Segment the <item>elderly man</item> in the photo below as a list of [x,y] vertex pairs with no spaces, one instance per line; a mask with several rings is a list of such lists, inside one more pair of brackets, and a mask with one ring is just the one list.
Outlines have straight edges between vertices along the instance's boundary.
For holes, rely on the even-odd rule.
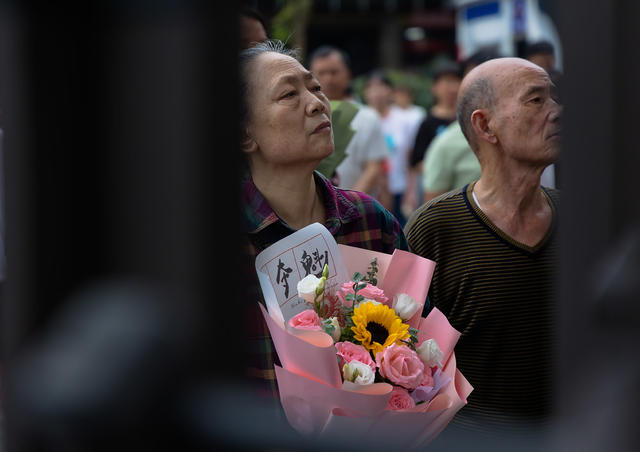
[[412,251],[438,263],[430,288],[430,302],[443,312],[462,335],[456,347],[457,365],[475,388],[456,422],[463,428],[491,432],[539,426],[548,420],[551,409],[553,285],[557,255],[556,229],[558,210],[558,192],[541,186],[540,178],[544,168],[555,160],[559,150],[561,108],[556,101],[553,84],[544,70],[531,62],[516,58],[499,58],[480,64],[464,78],[460,90],[457,113],[462,130],[481,165],[481,176],[478,181],[442,195],[419,208],[408,222],[405,232]]
[[[345,151],[346,157],[336,169],[338,185],[344,189],[351,189],[364,192],[375,196],[379,196],[380,187],[384,180],[382,165],[389,153],[378,115],[372,108],[356,103],[359,108],[358,112],[351,122],[351,127],[356,131]],[[315,50],[309,58],[309,68],[315,74],[328,98],[333,101],[347,101],[354,102],[349,93],[349,87],[351,80],[351,74],[348,54],[337,48],[329,46],[322,46]]]

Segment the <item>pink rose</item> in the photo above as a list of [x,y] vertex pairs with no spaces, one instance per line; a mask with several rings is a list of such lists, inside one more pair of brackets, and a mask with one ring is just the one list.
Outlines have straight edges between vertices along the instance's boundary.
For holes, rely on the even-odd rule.
[[427,367],[425,367],[424,372],[424,377],[422,381],[419,386],[429,386],[434,387],[434,381],[431,368]]
[[[366,282],[366,287],[362,289],[357,292],[358,295],[362,295],[366,299],[371,299],[376,301],[380,303],[388,305],[388,297],[386,297],[383,291],[377,287]],[[354,294],[353,287],[354,281],[349,281],[351,282],[344,283],[341,288],[335,293],[341,301],[343,305],[350,307],[353,303],[350,301],[346,301],[346,295],[350,293]]]
[[424,365],[415,351],[411,350],[408,346],[404,345],[393,344],[382,351],[376,354],[376,362],[380,370],[380,374],[395,384],[402,386],[407,389],[413,390],[420,385],[424,377]]
[[370,354],[363,346],[348,342],[338,342],[334,344],[337,350],[337,355],[339,358],[339,367],[342,368],[344,364],[355,360],[367,365],[369,365],[374,372],[376,371],[376,364],[372,359]]
[[289,319],[288,323],[290,327],[299,329],[312,330],[321,330],[321,321],[315,310],[308,309],[303,311]]
[[415,407],[415,402],[409,394],[407,390],[403,388],[394,386],[389,400],[388,402],[387,409],[392,410],[400,410],[407,409]]

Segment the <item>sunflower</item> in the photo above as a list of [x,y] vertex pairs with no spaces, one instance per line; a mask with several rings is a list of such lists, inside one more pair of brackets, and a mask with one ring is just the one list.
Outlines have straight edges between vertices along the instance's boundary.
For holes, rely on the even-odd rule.
[[382,304],[375,305],[374,303],[362,303],[354,309],[354,313],[352,319],[354,326],[351,328],[354,334],[354,339],[358,341],[368,350],[372,352],[374,356],[385,348],[399,341],[409,339],[409,325],[403,323],[401,318],[396,315],[394,310]]

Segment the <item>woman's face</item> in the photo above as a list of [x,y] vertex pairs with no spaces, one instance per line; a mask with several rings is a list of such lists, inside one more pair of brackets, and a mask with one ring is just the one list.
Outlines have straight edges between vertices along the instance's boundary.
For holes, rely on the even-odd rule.
[[261,54],[247,69],[249,104],[248,143],[245,148],[254,164],[261,162],[272,165],[294,165],[302,163],[318,162],[333,152],[333,132],[330,120],[330,104],[314,75],[308,71],[296,60],[290,57],[273,52]]

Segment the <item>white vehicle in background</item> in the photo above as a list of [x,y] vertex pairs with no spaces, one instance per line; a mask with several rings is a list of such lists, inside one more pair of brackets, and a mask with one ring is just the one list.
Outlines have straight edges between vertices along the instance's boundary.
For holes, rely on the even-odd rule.
[[550,17],[541,10],[539,0],[495,0],[491,1],[465,0],[451,0],[457,9],[456,18],[456,41],[458,48],[458,58],[463,59],[483,48],[491,48],[504,56],[518,56],[520,46],[544,40],[549,42],[554,46],[556,63],[556,69],[562,70],[562,48],[557,30]]

